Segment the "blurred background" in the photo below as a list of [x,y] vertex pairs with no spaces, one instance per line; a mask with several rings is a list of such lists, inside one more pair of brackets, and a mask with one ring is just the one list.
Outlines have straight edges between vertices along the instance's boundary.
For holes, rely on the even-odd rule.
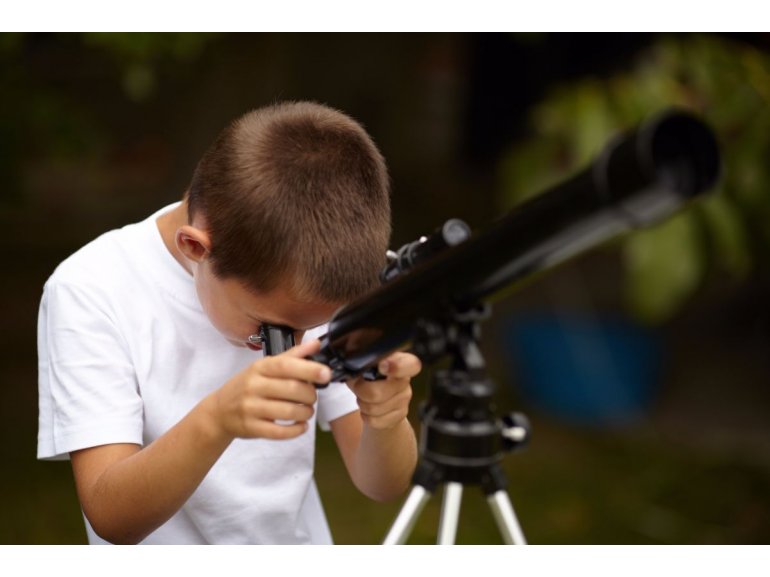
[[[69,462],[36,462],[37,406],[36,321],[43,283],[62,260],[101,233],[139,220],[182,197],[200,155],[225,125],[247,110],[281,100],[312,99],[346,111],[364,124],[388,160],[393,182],[393,248],[427,233],[452,216],[465,219],[475,230],[584,166],[609,138],[659,109],[676,104],[703,115],[719,136],[726,168],[717,192],[659,227],[620,238],[544,276],[495,306],[495,317],[485,324],[483,349],[498,387],[500,411],[524,411],[534,424],[530,448],[506,457],[510,496],[531,543],[770,543],[770,34],[85,34],[3,33],[0,42],[0,225],[6,236],[0,286],[0,379],[3,395],[0,404],[0,543],[86,543],[86,538]],[[372,503],[352,486],[331,436],[319,432],[316,477],[336,543],[376,543],[382,540],[402,502]],[[496,526],[479,490],[465,491],[458,543],[500,543]],[[434,543],[441,501],[432,500],[413,532],[411,543]],[[412,422],[417,430],[416,408],[427,392],[428,370],[415,381]]]

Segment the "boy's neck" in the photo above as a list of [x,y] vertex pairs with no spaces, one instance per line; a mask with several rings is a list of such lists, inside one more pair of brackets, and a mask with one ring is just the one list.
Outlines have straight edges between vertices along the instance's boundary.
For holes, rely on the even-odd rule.
[[156,221],[157,226],[166,247],[171,254],[182,266],[188,273],[192,275],[191,269],[187,260],[176,245],[175,238],[177,230],[182,226],[188,224],[188,218],[187,201],[183,200],[179,206],[172,210],[160,216]]

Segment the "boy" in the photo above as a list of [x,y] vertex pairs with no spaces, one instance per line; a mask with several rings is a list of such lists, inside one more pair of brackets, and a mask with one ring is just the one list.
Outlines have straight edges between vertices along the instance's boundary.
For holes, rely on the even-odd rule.
[[[390,500],[407,488],[416,462],[416,440],[406,417],[411,396],[410,379],[421,371],[417,357],[395,352],[378,367],[387,379],[371,383],[358,379],[317,390],[310,382],[328,383],[329,368],[303,358],[318,351],[325,324],[337,308],[376,287],[390,233],[389,179],[382,156],[361,126],[340,112],[313,103],[284,103],[249,113],[225,129],[199,162],[183,202],[165,208],[144,221],[103,235],[64,261],[45,285],[38,326],[40,410],[38,459],[71,459],[90,543],[331,543],[331,537],[313,479],[315,424],[332,432],[353,482],[367,497]],[[297,346],[279,356],[261,358],[258,347],[246,341],[264,323],[295,327]]]

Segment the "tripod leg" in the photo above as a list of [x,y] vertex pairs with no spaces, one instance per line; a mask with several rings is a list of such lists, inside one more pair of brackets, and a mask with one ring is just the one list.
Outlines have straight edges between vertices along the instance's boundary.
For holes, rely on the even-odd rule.
[[453,545],[455,541],[461,502],[463,487],[462,483],[451,482],[446,484],[443,498],[439,528],[438,540],[437,544],[442,545]]
[[401,545],[406,543],[416,521],[432,494],[428,492],[425,488],[419,485],[415,485],[406,500],[385,539],[382,545]]
[[527,543],[517,519],[511,502],[506,492],[501,489],[488,497],[487,500],[491,509],[499,529],[506,544],[526,545]]

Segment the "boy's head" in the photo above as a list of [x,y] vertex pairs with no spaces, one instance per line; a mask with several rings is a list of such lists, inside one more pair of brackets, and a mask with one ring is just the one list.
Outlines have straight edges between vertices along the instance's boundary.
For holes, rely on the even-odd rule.
[[[312,102],[282,103],[247,113],[225,129],[200,160],[186,196],[189,228],[205,233],[202,237],[191,235],[203,251],[195,269],[196,283],[204,308],[217,328],[229,338],[242,342],[252,331],[242,336],[245,324],[236,329],[234,323],[223,319],[224,309],[240,301],[239,309],[250,309],[278,299],[297,323],[304,320],[297,307],[305,309],[320,324],[338,307],[376,288],[391,232],[389,180],[385,163],[373,141],[357,122],[338,111]],[[189,259],[191,255],[181,228],[176,242]]]

